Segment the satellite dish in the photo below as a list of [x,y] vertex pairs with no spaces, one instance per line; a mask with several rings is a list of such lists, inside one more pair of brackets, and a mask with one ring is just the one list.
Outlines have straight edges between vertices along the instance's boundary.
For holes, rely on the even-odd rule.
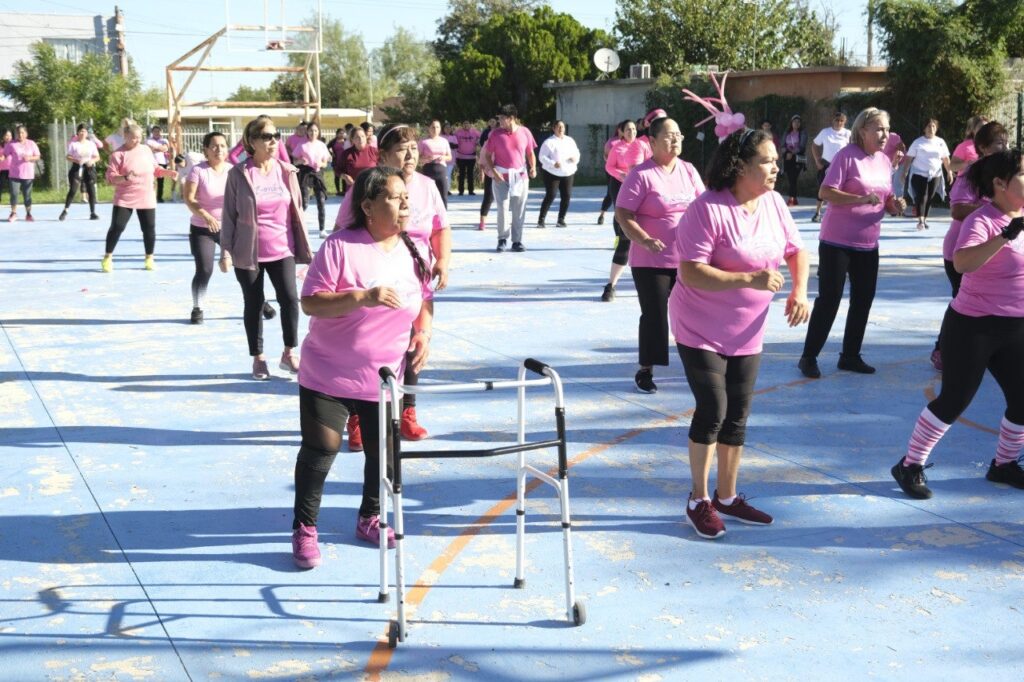
[[600,48],[595,53],[593,57],[594,63],[602,73],[598,78],[598,80],[606,78],[608,74],[615,72],[620,67],[620,59],[617,53],[613,50],[609,48]]

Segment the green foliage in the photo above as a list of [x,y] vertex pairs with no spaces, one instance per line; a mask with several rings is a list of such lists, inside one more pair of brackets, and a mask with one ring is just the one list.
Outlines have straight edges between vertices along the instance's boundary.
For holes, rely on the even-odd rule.
[[556,13],[545,5],[528,12],[517,10],[493,14],[481,24],[468,32],[470,37],[458,50],[458,59],[441,60],[442,87],[432,97],[433,112],[454,120],[469,118],[486,118],[494,114],[499,105],[509,103],[516,104],[522,119],[534,123],[549,121],[554,115],[554,94],[543,86],[548,80],[567,81],[583,79],[593,75],[590,57],[597,48],[613,44],[612,38],[603,31],[586,28],[568,14]]
[[615,29],[621,40],[627,63],[649,62],[655,74],[686,74],[690,65],[717,65],[723,69],[761,69],[838,64],[839,58],[832,45],[837,25],[795,0],[759,0],[748,2],[722,2],[718,0],[618,0]]
[[152,90],[142,91],[137,72],[132,67],[128,76],[123,77],[113,72],[109,56],[97,54],[86,54],[79,63],[57,57],[53,47],[40,42],[31,46],[31,59],[15,62],[11,79],[0,79],[0,92],[17,104],[24,113],[19,119],[28,125],[32,136],[37,140],[43,138],[46,125],[57,119],[92,120],[97,131],[111,131],[119,125],[120,119],[126,116],[140,117],[156,97],[158,104],[163,99]]
[[273,86],[263,87],[255,87],[240,85],[227,99],[230,101],[239,101],[260,102],[275,101],[278,95],[273,91]]
[[883,33],[882,46],[888,62],[889,78],[888,93],[894,110],[918,131],[926,118],[935,116],[947,130],[959,130],[971,115],[989,110],[1003,97],[1006,80],[1004,70],[1005,40],[1021,11],[1017,0],[972,0],[961,4],[948,0],[883,0],[877,3],[876,22]]
[[[321,101],[324,108],[343,107],[367,108],[371,103],[371,90],[369,56],[360,34],[346,33],[340,21],[325,16],[322,23],[322,34],[323,50],[320,57]],[[304,93],[304,78],[302,74],[282,74],[275,79],[269,88],[274,100],[302,101]],[[305,66],[306,54],[292,53],[287,56],[291,66]],[[372,98],[376,101],[391,95],[374,93]],[[314,25],[312,20],[306,20],[305,25]]]
[[423,121],[431,117],[430,95],[441,88],[441,72],[440,63],[431,44],[419,40],[413,33],[402,27],[398,27],[393,35],[379,48],[373,52],[375,76],[374,88],[377,101],[400,93],[402,100],[398,107],[384,109],[392,120]]
[[436,53],[444,62],[459,59],[465,46],[472,42],[474,34],[492,17],[517,11],[530,12],[542,4],[545,0],[448,0],[448,14],[438,22],[437,39],[434,44]]

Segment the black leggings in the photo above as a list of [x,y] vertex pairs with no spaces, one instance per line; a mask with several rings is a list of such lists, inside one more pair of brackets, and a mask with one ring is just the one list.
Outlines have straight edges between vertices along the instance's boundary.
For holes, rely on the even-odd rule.
[[191,283],[191,288],[194,307],[200,307],[200,302],[205,295],[208,285],[213,273],[215,249],[220,242],[220,232],[213,233],[208,228],[195,226],[190,224],[189,240],[190,250],[195,262],[195,273]]
[[[365,517],[379,514],[379,444],[378,403],[334,397],[299,386],[301,443],[294,470],[295,495],[293,529],[300,523],[311,527],[317,524],[325,481],[340,447],[348,416],[353,411],[358,415],[364,447],[364,465],[362,495],[359,515]],[[389,461],[387,474],[391,475],[391,462]]]
[[879,264],[879,252],[877,248],[871,251],[860,251],[819,242],[819,290],[812,310],[802,356],[816,359],[825,344],[839,308],[848,273],[850,282],[850,301],[842,347],[843,356],[854,357],[860,354],[870,311],[875,294]]
[[946,312],[940,334],[940,349],[943,366],[941,390],[938,397],[928,405],[928,409],[945,424],[952,424],[970,404],[982,381],[987,368],[1002,390],[1007,404],[1004,418],[1015,424],[1024,424],[1024,359],[1021,354],[1024,347],[1024,318],[992,316],[970,317],[962,314],[949,307]]
[[297,344],[299,309],[299,302],[296,289],[295,257],[289,256],[278,261],[260,262],[256,270],[235,269],[236,278],[242,289],[244,301],[243,319],[250,355],[254,357],[263,354],[263,341],[262,330],[263,322],[262,311],[265,300],[264,293],[264,271],[269,276],[279,302],[284,347],[295,348]]
[[[610,194],[610,185],[606,181],[606,193],[602,199],[601,208],[601,213],[606,212],[613,204],[613,200]],[[605,171],[606,178],[609,182],[612,179],[610,175]]]
[[[156,195],[158,202],[163,202],[164,177],[157,177],[156,183],[157,187]],[[166,164],[158,164],[160,168],[167,169],[170,165],[165,163]]]
[[19,187],[22,198],[22,202],[26,208],[27,213],[31,211],[32,203],[32,189],[34,180],[30,179],[23,179],[9,178],[10,203],[12,210],[16,208],[17,204],[17,192]]
[[325,205],[327,197],[326,187],[321,170],[316,170],[309,166],[298,165],[299,175],[298,179],[300,184],[304,211],[307,206],[308,191],[312,193],[316,201],[318,213],[318,223],[320,232],[325,229]]
[[545,189],[545,195],[542,201],[539,214],[538,222],[544,223],[549,209],[554,200],[556,188],[559,194],[558,222],[564,222],[565,217],[570,203],[574,177],[570,175],[566,177],[558,176],[541,169],[542,178]]
[[794,199],[797,197],[798,189],[798,178],[803,169],[803,164],[798,162],[795,157],[787,159],[783,163],[784,171],[788,181],[788,196]]
[[475,170],[475,159],[472,158],[468,159],[456,159],[458,174],[458,190],[460,195],[462,195],[468,182],[468,190],[470,194],[474,194]]
[[484,179],[484,193],[481,205],[480,212],[481,218],[486,218],[488,214],[494,199],[493,188],[493,178],[488,174]]
[[688,383],[694,396],[695,405],[688,436],[694,443],[709,445],[719,443],[730,446],[742,446],[745,442],[745,431],[762,354],[743,356],[726,356],[706,350],[676,344],[684,367]]
[[2,202],[2,197],[5,190],[10,194],[13,194],[13,191],[10,186],[9,171],[7,170],[0,170],[0,202]]
[[91,215],[95,214],[96,196],[96,174],[94,166],[83,166],[79,164],[72,164],[68,173],[69,189],[65,201],[64,210],[69,209],[73,200],[80,190],[80,186],[84,186],[88,196]]
[[111,218],[111,224],[106,236],[105,253],[112,254],[134,211],[137,211],[139,223],[143,236],[145,255],[149,256],[154,254],[156,236],[155,227],[155,218],[156,210],[152,208],[144,209],[135,209],[114,205]]
[[639,364],[644,367],[656,365],[665,366],[669,365],[669,342],[668,299],[676,280],[676,270],[671,268],[633,267],[631,271],[641,310],[638,329]]
[[[630,243],[628,238],[622,230],[620,225],[613,215],[613,230],[616,237],[615,248],[612,259],[612,263],[618,265],[627,265]],[[620,181],[609,175],[608,182],[608,191],[613,209],[622,185]]]
[[[959,291],[963,277],[962,273],[957,272],[952,261],[943,259],[943,262],[946,275],[951,285],[952,297],[955,299]],[[937,337],[935,344],[935,349],[940,350],[940,342]]]
[[929,179],[917,174],[911,174],[910,181],[911,186],[914,196],[915,207],[917,210],[917,215],[927,219],[929,212],[932,201],[937,192],[941,179],[939,176]]
[[431,162],[423,165],[422,170],[423,174],[433,180],[440,194],[445,207],[447,208],[447,197],[448,193],[447,178],[447,168],[446,164],[439,162]]

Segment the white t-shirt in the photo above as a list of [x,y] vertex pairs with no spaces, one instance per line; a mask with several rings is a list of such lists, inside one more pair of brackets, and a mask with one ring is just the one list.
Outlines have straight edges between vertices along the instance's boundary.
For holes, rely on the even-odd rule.
[[943,166],[942,159],[950,156],[950,152],[946,143],[943,139],[937,136],[930,138],[921,135],[912,144],[906,155],[913,158],[911,169],[912,173],[923,176],[930,179],[936,177],[942,172]]
[[851,130],[844,128],[836,130],[830,126],[820,131],[813,141],[814,144],[823,147],[822,160],[831,164],[831,162],[837,152],[850,143]]
[[[577,171],[577,166],[580,159],[580,152],[573,138],[565,135],[561,138],[551,134],[542,144],[538,156],[542,168],[552,175],[559,177],[569,177]],[[559,168],[554,166],[555,162],[559,163]]]
[[157,164],[162,166],[168,164],[168,157],[166,151],[159,151],[159,148],[168,145],[168,140],[164,138],[157,139],[152,136],[146,140],[146,144],[153,150],[154,159]]

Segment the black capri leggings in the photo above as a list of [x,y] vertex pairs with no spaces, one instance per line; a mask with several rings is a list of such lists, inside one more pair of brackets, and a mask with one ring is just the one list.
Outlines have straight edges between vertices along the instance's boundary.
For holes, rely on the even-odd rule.
[[[610,195],[610,187],[606,182],[606,193],[602,199],[601,208],[602,213],[606,212],[613,204],[612,199]],[[611,175],[605,172],[606,178],[611,181]]]
[[938,397],[928,405],[928,409],[945,424],[952,424],[970,404],[982,381],[987,368],[1002,390],[1007,406],[1004,417],[1013,424],[1024,424],[1024,359],[1021,354],[1024,347],[1024,318],[994,316],[970,317],[962,314],[949,307],[945,314],[940,334],[940,349],[943,366],[941,390]]
[[431,162],[423,165],[422,170],[423,174],[433,180],[440,194],[445,207],[447,208],[448,187],[447,180],[447,168],[446,164],[439,162]]
[[[295,466],[295,494],[293,528],[297,528],[299,523],[315,527],[318,518],[325,481],[339,449],[348,416],[352,412],[358,415],[364,442],[364,463],[362,497],[358,515],[366,517],[379,514],[379,486],[378,403],[334,397],[299,386],[301,443]],[[388,461],[388,474],[391,475],[391,462]]]
[[928,217],[930,206],[937,192],[939,184],[941,180],[939,176],[929,179],[921,175],[911,173],[910,182],[914,197],[915,207],[917,210],[917,215],[926,218]]
[[304,165],[298,165],[299,174],[298,178],[300,185],[304,210],[306,209],[308,193],[312,193],[316,201],[318,214],[318,225],[321,232],[325,230],[325,205],[327,198],[327,191],[321,170]]
[[297,346],[299,303],[296,287],[296,273],[294,257],[290,256],[280,260],[269,262],[259,262],[256,270],[235,269],[236,278],[242,289],[244,301],[243,319],[250,355],[254,357],[263,354],[262,312],[265,301],[264,292],[264,272],[269,276],[280,306],[283,341],[285,347],[292,348]]
[[554,200],[556,189],[559,194],[558,222],[563,222],[569,207],[574,180],[574,176],[561,177],[553,174],[541,168],[542,179],[545,189],[545,194],[540,207],[538,222],[543,223]]
[[90,210],[90,214],[95,214],[96,196],[96,174],[94,166],[83,166],[79,164],[72,164],[68,173],[69,189],[65,199],[64,210],[69,209],[73,200],[80,190],[80,186],[84,186],[85,190],[88,195]]
[[195,273],[191,283],[191,288],[194,307],[199,307],[200,302],[206,293],[208,285],[213,273],[216,246],[220,243],[220,232],[213,233],[208,228],[195,226],[190,224],[189,240],[190,250],[195,262]]
[[152,208],[144,209],[133,209],[115,205],[112,210],[111,223],[106,236],[106,254],[112,254],[134,211],[137,211],[139,223],[143,236],[145,255],[149,256],[154,254],[156,236],[155,229],[155,220],[156,210]]
[[827,340],[839,308],[848,273],[850,281],[850,301],[842,347],[842,355],[852,357],[860,354],[869,315],[876,289],[879,263],[879,250],[861,251],[819,242],[819,290],[813,306],[802,356],[816,359]]
[[718,443],[730,446],[742,446],[745,442],[745,431],[762,354],[729,357],[710,351],[677,344],[688,382],[695,399],[695,410],[689,430],[689,439],[695,443],[706,445]]
[[480,214],[481,218],[486,218],[488,214],[494,199],[493,188],[493,178],[488,174],[484,179],[484,192],[480,210]]
[[669,333],[668,304],[669,296],[676,280],[677,271],[673,268],[633,267],[631,271],[641,310],[638,329],[639,364],[644,367],[656,365],[665,366],[669,365]]
[[[628,255],[630,246],[630,242],[628,238],[622,230],[620,225],[613,215],[613,230],[616,237],[615,248],[611,263],[625,266],[628,262]],[[608,192],[613,210],[622,184],[619,180],[609,175],[608,186]]]
[[0,170],[0,202],[2,202],[3,193],[6,191],[10,194],[14,194],[10,186],[9,171],[7,170]]

